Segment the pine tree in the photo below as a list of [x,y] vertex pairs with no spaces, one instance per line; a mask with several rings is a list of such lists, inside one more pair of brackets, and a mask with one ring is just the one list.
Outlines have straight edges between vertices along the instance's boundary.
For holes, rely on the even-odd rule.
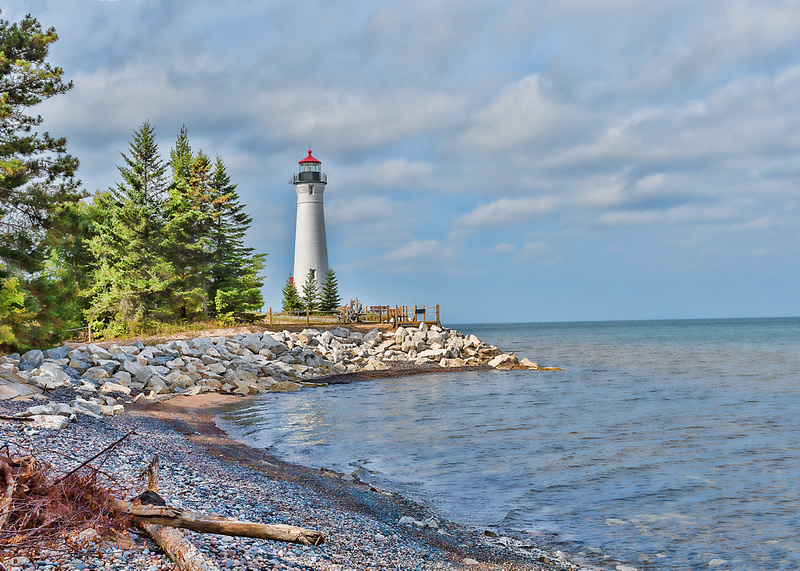
[[93,206],[97,235],[89,242],[89,248],[96,260],[96,267],[92,275],[92,284],[86,295],[90,298],[89,319],[107,324],[115,321],[119,332],[138,330],[152,319],[164,319],[168,317],[168,292],[174,273],[174,267],[164,257],[164,210],[167,181],[165,175],[166,167],[161,158],[156,144],[154,127],[147,120],[134,132],[128,155],[122,153],[124,165],[118,167],[122,180],[116,187],[96,195]]
[[341,303],[341,299],[338,290],[338,285],[334,270],[330,268],[326,273],[323,281],[320,302],[320,310],[328,312],[338,309]]
[[291,276],[289,276],[282,291],[283,295],[283,311],[287,312],[300,310],[303,306],[297,289]]
[[244,246],[244,238],[252,222],[252,217],[247,215],[236,191],[236,185],[232,184],[224,163],[218,155],[210,179],[211,205],[211,225],[209,231],[210,256],[209,267],[210,284],[208,288],[209,298],[213,303],[216,314],[232,312],[238,316],[244,316],[247,312],[258,311],[263,305],[263,299],[260,288],[264,285],[259,274],[264,269],[266,254],[256,254],[253,248]]
[[302,292],[301,301],[302,305],[312,311],[316,310],[319,304],[319,293],[318,284],[315,278],[315,272],[313,269],[309,269],[306,279],[302,287]]
[[32,274],[40,269],[46,256],[43,240],[60,204],[68,202],[75,203],[84,196],[74,175],[79,161],[66,153],[66,138],[53,138],[48,132],[40,134],[32,130],[42,123],[42,116],[27,114],[27,109],[49,98],[70,91],[72,83],[63,81],[63,70],[46,62],[50,47],[58,38],[53,28],[43,31],[38,21],[27,15],[21,22],[12,24],[0,19],[0,259]]
[[63,70],[46,62],[50,47],[59,38],[53,28],[44,31],[36,19],[28,15],[17,24],[0,19],[0,269],[0,304],[5,304],[0,321],[5,343],[15,343],[18,349],[61,340],[67,328],[79,322],[78,305],[69,302],[74,296],[76,283],[71,274],[52,261],[69,257],[68,247],[59,242],[56,227],[65,225],[59,219],[68,205],[76,205],[85,195],[75,177],[78,160],[66,153],[66,139],[34,131],[42,122],[41,116],[29,114],[29,109],[45,100],[71,90],[72,84],[63,80]]
[[210,159],[201,151],[194,155],[189,144],[187,128],[183,126],[170,156],[173,179],[169,189],[169,196],[166,206],[167,217],[165,227],[166,240],[165,251],[177,272],[172,287],[173,304],[176,308],[176,315],[183,319],[202,314],[203,319],[208,319],[208,282],[212,257],[210,232],[213,222],[213,215]]

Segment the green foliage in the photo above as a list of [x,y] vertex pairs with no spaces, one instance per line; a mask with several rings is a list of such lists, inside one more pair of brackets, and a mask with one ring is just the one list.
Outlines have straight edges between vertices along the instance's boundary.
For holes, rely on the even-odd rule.
[[302,294],[300,300],[303,307],[307,307],[311,311],[315,311],[319,305],[320,296],[318,284],[315,278],[315,273],[313,269],[309,269],[304,283],[302,287]]
[[41,116],[29,113],[30,108],[49,98],[69,90],[73,84],[63,81],[63,71],[46,62],[50,47],[58,38],[54,29],[43,30],[37,19],[27,16],[17,24],[0,19],[0,298],[0,341],[18,349],[58,342],[68,335],[67,329],[79,325],[81,305],[73,296],[86,273],[75,264],[87,262],[80,237],[81,206],[80,199],[85,196],[74,176],[79,162],[66,152],[66,140],[34,131],[42,122]]
[[[220,312],[232,311],[240,316],[246,312],[259,311],[264,304],[260,289],[263,285],[260,275],[265,265],[266,254],[255,254],[253,248],[244,247],[244,238],[252,223],[252,218],[244,212],[244,208],[236,191],[236,185],[232,184],[224,163],[217,155],[210,178],[211,206],[211,224],[209,232],[209,243],[211,255],[209,259],[209,269],[210,281],[208,291],[210,299],[214,300],[214,311]],[[229,292],[222,297],[218,295],[219,290]],[[223,306],[219,306],[219,301],[223,302]]]
[[283,295],[283,311],[286,312],[299,310],[303,308],[296,285],[294,283],[291,276],[289,276],[282,291]]
[[327,312],[336,310],[340,307],[341,301],[338,289],[338,285],[334,270],[329,268],[324,277],[320,299],[320,309]]
[[235,316],[231,313],[217,313],[216,320],[217,324],[221,327],[233,327],[236,323]]
[[46,62],[50,47],[58,38],[53,28],[44,31],[38,21],[27,15],[21,22],[12,24],[0,19],[0,260],[13,261],[17,267],[28,272],[38,271],[45,257],[43,239],[55,212],[61,203],[78,201],[83,195],[74,176],[79,161],[66,153],[66,139],[54,138],[47,132],[40,134],[32,130],[43,122],[41,116],[28,114],[28,109],[51,97],[68,91],[72,86],[71,82],[63,82],[63,70]]
[[17,341],[16,332],[31,316],[25,308],[25,295],[20,291],[18,278],[14,277],[3,276],[6,268],[0,263],[0,346],[14,346]]
[[165,176],[166,167],[160,157],[155,139],[155,131],[149,122],[144,122],[134,133],[128,155],[122,154],[124,165],[118,167],[122,180],[115,188],[95,195],[93,211],[97,234],[90,240],[88,247],[95,260],[92,282],[85,295],[91,300],[87,315],[90,320],[108,323],[119,321],[128,323],[132,331],[140,330],[152,319],[168,317],[167,299],[174,272],[172,264],[163,256],[164,226],[163,215],[167,182]]

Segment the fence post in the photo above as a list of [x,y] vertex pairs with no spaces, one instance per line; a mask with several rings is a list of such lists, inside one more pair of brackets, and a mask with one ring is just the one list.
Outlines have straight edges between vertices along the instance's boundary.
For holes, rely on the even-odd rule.
[[273,326],[273,316],[272,309],[270,306],[269,311],[269,322],[271,329]]
[[92,341],[92,335],[91,326],[91,322],[89,322],[88,325],[88,342],[91,343]]
[[310,313],[309,306],[307,306],[306,309],[306,324],[308,328],[310,325]]
[[423,305],[423,314],[422,312],[423,318],[423,322],[427,321],[427,316],[426,307],[427,306]]
[[439,304],[436,304],[436,318],[437,324],[440,328],[441,326],[440,316],[439,309]]

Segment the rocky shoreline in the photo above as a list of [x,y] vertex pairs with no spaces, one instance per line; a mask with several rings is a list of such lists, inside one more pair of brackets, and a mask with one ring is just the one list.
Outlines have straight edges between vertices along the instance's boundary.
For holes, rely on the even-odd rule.
[[[3,402],[3,415],[27,420],[0,420],[0,435],[12,454],[31,454],[66,471],[133,429],[134,434],[94,464],[120,496],[132,497],[143,489],[137,475],[156,451],[162,456],[163,495],[171,505],[266,523],[281,523],[319,529],[330,539],[322,547],[310,548],[248,539],[190,533],[190,540],[223,569],[330,570],[361,569],[577,569],[559,553],[554,555],[515,539],[495,537],[447,521],[423,507],[390,492],[323,470],[296,466],[230,440],[213,422],[214,405],[269,390],[298,390],[319,385],[466,367],[537,367],[461,333],[439,328],[359,333],[338,328],[332,331],[268,332],[170,342],[147,347],[143,344],[56,348],[40,353],[0,357],[0,389],[16,396]],[[155,571],[177,568],[148,538],[134,536],[130,544],[91,544],[71,551],[41,544],[0,551],[0,558],[8,571],[63,569],[143,569]]]

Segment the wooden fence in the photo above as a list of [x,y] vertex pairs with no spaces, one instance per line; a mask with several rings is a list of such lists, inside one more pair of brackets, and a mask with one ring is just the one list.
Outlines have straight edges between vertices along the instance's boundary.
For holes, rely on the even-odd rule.
[[[367,323],[392,324],[396,326],[417,325],[423,323],[441,326],[439,304],[431,306],[397,306],[381,305],[368,307],[358,316],[357,323]],[[276,313],[270,307],[267,321],[270,326],[279,325],[322,325],[343,324],[347,322],[345,306],[338,310],[328,312],[304,310]]]

